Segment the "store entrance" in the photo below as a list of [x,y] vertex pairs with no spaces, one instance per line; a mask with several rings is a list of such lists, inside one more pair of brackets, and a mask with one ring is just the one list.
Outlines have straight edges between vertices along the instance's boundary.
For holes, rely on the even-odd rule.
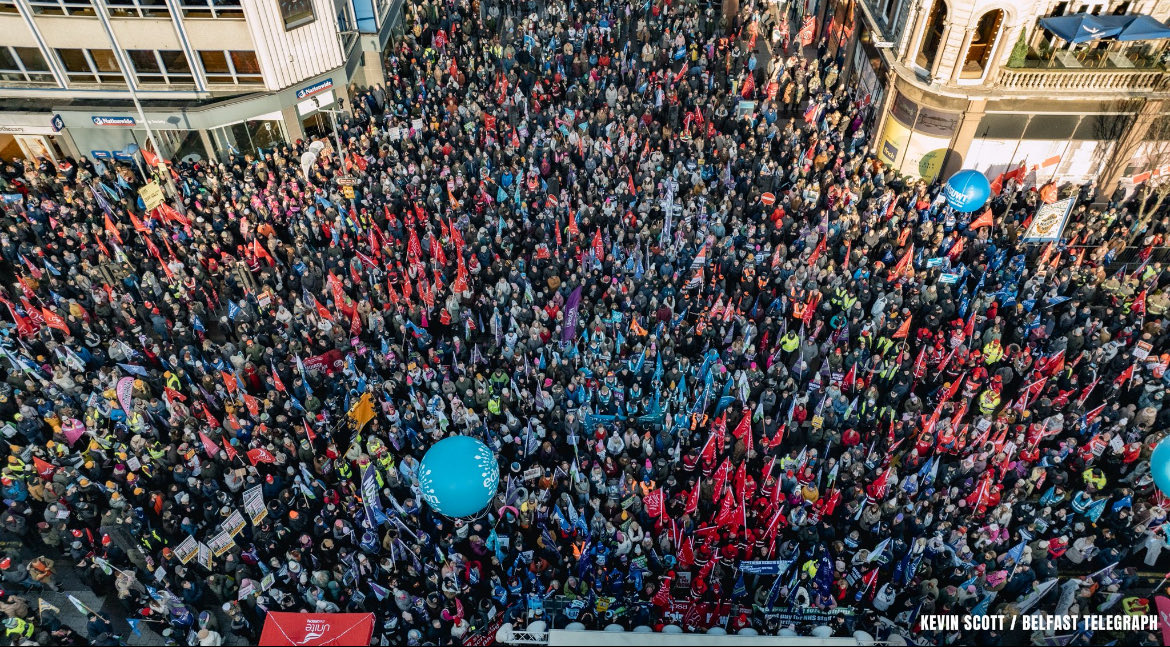
[[311,139],[326,138],[332,136],[332,127],[328,115],[319,112],[315,112],[302,118],[302,127],[307,139]]

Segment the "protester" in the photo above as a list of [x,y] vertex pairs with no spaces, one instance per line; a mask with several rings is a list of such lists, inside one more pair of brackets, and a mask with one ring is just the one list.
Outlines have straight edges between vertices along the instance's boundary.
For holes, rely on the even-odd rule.
[[[85,584],[173,642],[256,642],[267,611],[374,612],[382,644],[475,644],[496,620],[625,625],[782,629],[773,606],[841,610],[833,631],[907,632],[923,613],[1120,613],[1152,602],[1156,586],[1137,572],[1166,571],[1165,501],[1149,477],[1148,455],[1170,425],[1165,409],[1168,281],[1158,258],[1169,225],[1164,211],[1142,220],[1122,198],[1105,210],[1091,207],[1091,191],[1069,188],[1077,203],[1060,244],[1026,244],[1021,234],[1041,203],[1035,172],[1011,170],[985,213],[954,214],[936,184],[905,179],[881,163],[865,143],[875,123],[873,99],[847,80],[843,49],[806,31],[798,4],[746,3],[734,21],[696,3],[583,1],[509,5],[422,0],[406,7],[406,34],[387,51],[386,85],[354,89],[340,131],[344,166],[330,146],[302,171],[307,139],[216,162],[173,165],[183,202],[145,211],[136,168],[80,158],[70,168],[9,164],[0,248],[8,275],[2,390],[4,534],[74,567]],[[445,519],[420,501],[418,463],[433,442],[456,433],[478,437],[497,452],[501,495],[479,518]],[[25,600],[56,581],[16,552],[0,561],[7,597],[0,609],[43,644],[60,639]],[[745,562],[790,560],[780,574],[756,574]],[[939,643],[960,636],[923,630],[916,637]],[[89,633],[110,634],[107,619],[93,615]],[[337,180],[345,173],[357,179],[352,201]],[[379,496],[362,498],[362,478],[375,479]],[[1125,639],[1155,644],[1152,632]]]

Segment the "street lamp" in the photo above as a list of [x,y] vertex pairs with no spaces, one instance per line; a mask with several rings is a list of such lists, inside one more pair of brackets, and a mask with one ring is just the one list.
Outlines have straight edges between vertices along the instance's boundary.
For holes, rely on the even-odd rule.
[[174,196],[177,209],[181,215],[185,215],[186,211],[181,197],[171,175],[164,162],[162,149],[157,140],[137,96],[136,88],[129,74],[129,61],[117,40],[109,21],[109,12],[104,0],[94,0],[95,7],[99,13],[99,17],[119,65],[119,70],[123,77],[138,115],[146,130],[148,140],[154,149],[157,159],[159,172],[165,178],[165,182],[170,192]]

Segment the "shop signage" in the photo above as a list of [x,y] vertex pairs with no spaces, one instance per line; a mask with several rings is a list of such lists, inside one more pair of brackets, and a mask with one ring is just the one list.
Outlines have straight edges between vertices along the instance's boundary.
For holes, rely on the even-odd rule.
[[91,150],[89,155],[95,159],[102,160],[108,160],[112,159],[112,154],[110,151],[102,150]]
[[127,116],[92,116],[91,118],[94,124],[98,126],[132,126],[136,125],[136,121],[133,117]]
[[64,129],[65,126],[62,117],[59,115],[55,114],[52,118],[50,123],[52,128],[53,128],[54,132],[59,132]]
[[112,154],[115,159],[122,161],[135,161],[134,152],[129,150],[125,150],[121,151],[114,151]]
[[300,89],[295,93],[298,100],[323,92],[332,88],[333,86],[333,82],[331,78],[329,78],[307,87]]
[[879,40],[874,42],[874,48],[892,48],[896,44],[892,41]]

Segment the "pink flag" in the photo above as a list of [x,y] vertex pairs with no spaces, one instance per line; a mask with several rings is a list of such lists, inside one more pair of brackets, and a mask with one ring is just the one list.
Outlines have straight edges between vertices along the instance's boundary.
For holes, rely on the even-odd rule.
[[130,377],[125,377],[120,379],[116,387],[116,393],[119,404],[122,410],[128,414],[132,405],[132,399],[134,378]]

